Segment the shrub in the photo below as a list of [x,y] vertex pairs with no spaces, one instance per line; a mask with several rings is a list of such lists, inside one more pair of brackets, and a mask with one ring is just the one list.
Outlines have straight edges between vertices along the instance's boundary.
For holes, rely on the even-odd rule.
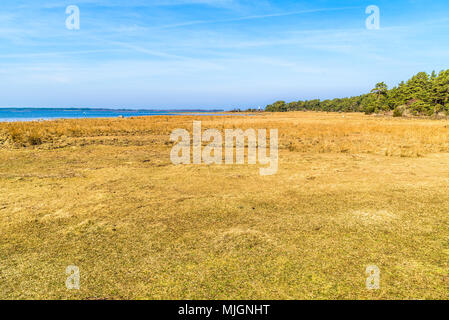
[[27,142],[31,145],[38,145],[42,144],[42,140],[38,133],[36,132],[31,132],[27,137]]
[[369,106],[367,106],[365,110],[365,114],[371,114],[375,112],[375,107],[371,105]]
[[9,127],[8,129],[8,133],[10,138],[12,142],[17,143],[19,143],[23,141],[23,138],[22,131],[15,127]]
[[436,104],[438,105],[435,105],[434,109],[434,113],[438,114],[439,113],[443,111],[444,111],[444,107],[440,104]]
[[402,117],[404,112],[404,110],[400,107],[396,107],[393,112],[393,117]]
[[413,114],[418,115],[418,114],[431,115],[433,112],[431,105],[423,101],[419,100],[414,102],[410,105],[410,108]]

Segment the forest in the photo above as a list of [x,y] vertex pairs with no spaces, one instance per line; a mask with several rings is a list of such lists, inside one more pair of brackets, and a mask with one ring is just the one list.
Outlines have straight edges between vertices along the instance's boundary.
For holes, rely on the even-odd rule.
[[375,87],[368,93],[359,96],[322,100],[318,99],[286,103],[285,101],[278,101],[265,107],[265,111],[270,112],[305,111],[348,112],[363,112],[367,114],[378,113],[391,113],[396,117],[408,115],[420,116],[443,115],[449,115],[449,69],[437,74],[434,70],[430,75],[425,72],[420,72],[407,81],[402,81],[399,85],[389,89],[387,85],[383,82],[377,83]]

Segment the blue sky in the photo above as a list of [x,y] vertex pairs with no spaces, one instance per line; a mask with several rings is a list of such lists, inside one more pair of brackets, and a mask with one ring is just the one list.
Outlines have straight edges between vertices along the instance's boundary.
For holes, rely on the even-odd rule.
[[[372,1],[324,0],[311,1],[269,0],[71,0],[67,1],[53,0],[2,0],[0,7],[0,106],[25,107],[194,108],[224,108],[264,106],[277,100],[321,99],[357,95],[369,91],[377,82],[385,81],[390,85],[394,85],[420,71],[449,69],[449,2],[445,0]],[[65,8],[70,5],[77,5],[80,9],[81,30],[67,30]],[[376,4],[380,9],[380,30],[367,30],[365,7]]]

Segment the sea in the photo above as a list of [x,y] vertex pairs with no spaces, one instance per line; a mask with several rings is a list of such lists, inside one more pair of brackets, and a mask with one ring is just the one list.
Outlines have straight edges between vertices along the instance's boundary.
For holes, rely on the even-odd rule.
[[137,117],[138,116],[159,116],[163,115],[167,116],[184,115],[223,115],[216,112],[223,112],[223,110],[152,110],[138,109],[134,110],[130,109],[106,109],[84,108],[0,108],[0,122],[32,121],[41,120],[68,119],[95,118]]

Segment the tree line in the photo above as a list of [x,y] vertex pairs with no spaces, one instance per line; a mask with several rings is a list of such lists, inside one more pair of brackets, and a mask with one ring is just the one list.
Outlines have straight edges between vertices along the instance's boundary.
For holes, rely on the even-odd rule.
[[430,74],[423,72],[418,73],[406,82],[402,82],[397,86],[390,89],[384,82],[377,83],[370,93],[352,97],[338,98],[331,100],[322,100],[318,99],[286,103],[285,101],[278,101],[265,107],[265,111],[270,112],[305,111],[350,112],[363,112],[367,114],[386,112],[392,111],[394,116],[401,116],[407,113],[414,115],[427,115],[442,114],[449,115],[449,69],[437,74],[435,71]]

